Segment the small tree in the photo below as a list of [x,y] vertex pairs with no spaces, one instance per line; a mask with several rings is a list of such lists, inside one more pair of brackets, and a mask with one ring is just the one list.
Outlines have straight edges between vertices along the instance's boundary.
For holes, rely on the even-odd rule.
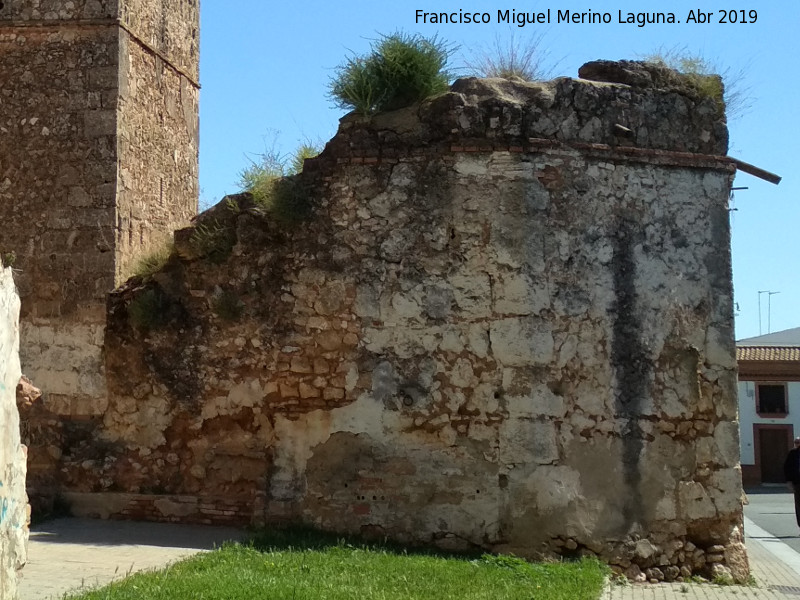
[[394,33],[380,38],[371,44],[371,53],[367,57],[355,56],[348,58],[344,64],[338,67],[336,75],[330,82],[330,94],[339,107],[367,114],[401,108],[447,90],[451,75],[446,69],[448,59],[455,49],[435,38],[426,38],[422,36]]

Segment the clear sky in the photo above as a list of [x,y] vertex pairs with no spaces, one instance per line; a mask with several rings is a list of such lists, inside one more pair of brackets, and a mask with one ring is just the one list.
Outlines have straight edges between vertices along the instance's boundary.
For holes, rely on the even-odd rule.
[[[305,140],[325,142],[333,136],[343,111],[334,107],[328,96],[328,83],[336,68],[351,52],[364,53],[378,34],[399,31],[435,36],[461,46],[452,66],[463,66],[463,56],[492,45],[497,38],[514,37],[521,42],[541,35],[555,76],[576,76],[580,64],[595,59],[635,59],[661,49],[684,48],[736,73],[744,70],[742,82],[752,97],[752,109],[729,122],[731,141],[729,154],[784,177],[778,187],[740,172],[734,184],[749,189],[735,192],[732,214],[734,286],[737,305],[736,338],[750,337],[771,331],[800,326],[798,260],[800,253],[799,117],[800,89],[800,2],[796,0],[753,0],[749,2],[635,1],[555,3],[544,0],[441,1],[311,0],[292,2],[272,0],[203,0],[201,38],[201,135],[200,168],[201,208],[214,204],[226,194],[237,192],[238,173],[256,156],[271,146],[287,154]],[[488,12],[491,24],[426,24],[414,22],[417,9],[427,12]],[[543,12],[550,8],[552,23],[520,26],[498,23],[498,11]],[[618,24],[619,14],[672,11],[680,24]],[[609,12],[612,23],[555,23],[558,9],[576,11]],[[757,10],[756,22],[722,24],[720,9],[736,9],[737,21]],[[709,23],[687,23],[690,10],[712,13]],[[780,292],[772,296],[758,291]]]

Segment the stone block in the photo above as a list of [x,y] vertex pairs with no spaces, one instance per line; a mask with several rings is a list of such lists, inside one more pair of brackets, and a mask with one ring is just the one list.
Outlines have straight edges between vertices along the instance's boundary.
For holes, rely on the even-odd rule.
[[549,364],[553,360],[554,354],[554,341],[550,325],[541,320],[533,318],[509,318],[491,322],[489,335],[490,337],[492,353],[499,363],[505,366],[515,367],[541,365]]

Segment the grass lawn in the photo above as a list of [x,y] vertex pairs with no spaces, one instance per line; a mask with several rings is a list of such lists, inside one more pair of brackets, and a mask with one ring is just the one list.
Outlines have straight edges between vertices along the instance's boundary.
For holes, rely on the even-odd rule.
[[546,564],[530,564],[514,557],[498,556],[460,557],[398,549],[390,546],[355,544],[316,534],[301,533],[279,534],[257,538],[250,544],[229,544],[213,552],[201,554],[160,571],[138,574],[95,591],[68,597],[72,600],[335,600],[496,600],[501,599],[540,600],[598,600],[608,568],[594,560]]

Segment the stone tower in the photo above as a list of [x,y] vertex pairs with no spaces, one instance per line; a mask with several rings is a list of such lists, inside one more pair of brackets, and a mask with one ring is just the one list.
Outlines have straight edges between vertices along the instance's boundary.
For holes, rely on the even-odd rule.
[[197,211],[199,0],[0,0],[0,220],[0,251],[9,263],[12,251],[21,298],[21,355],[23,370],[42,388],[53,411],[75,422],[103,414],[106,395],[102,358],[106,293],[129,275],[138,257],[166,241],[173,230],[186,222]]

